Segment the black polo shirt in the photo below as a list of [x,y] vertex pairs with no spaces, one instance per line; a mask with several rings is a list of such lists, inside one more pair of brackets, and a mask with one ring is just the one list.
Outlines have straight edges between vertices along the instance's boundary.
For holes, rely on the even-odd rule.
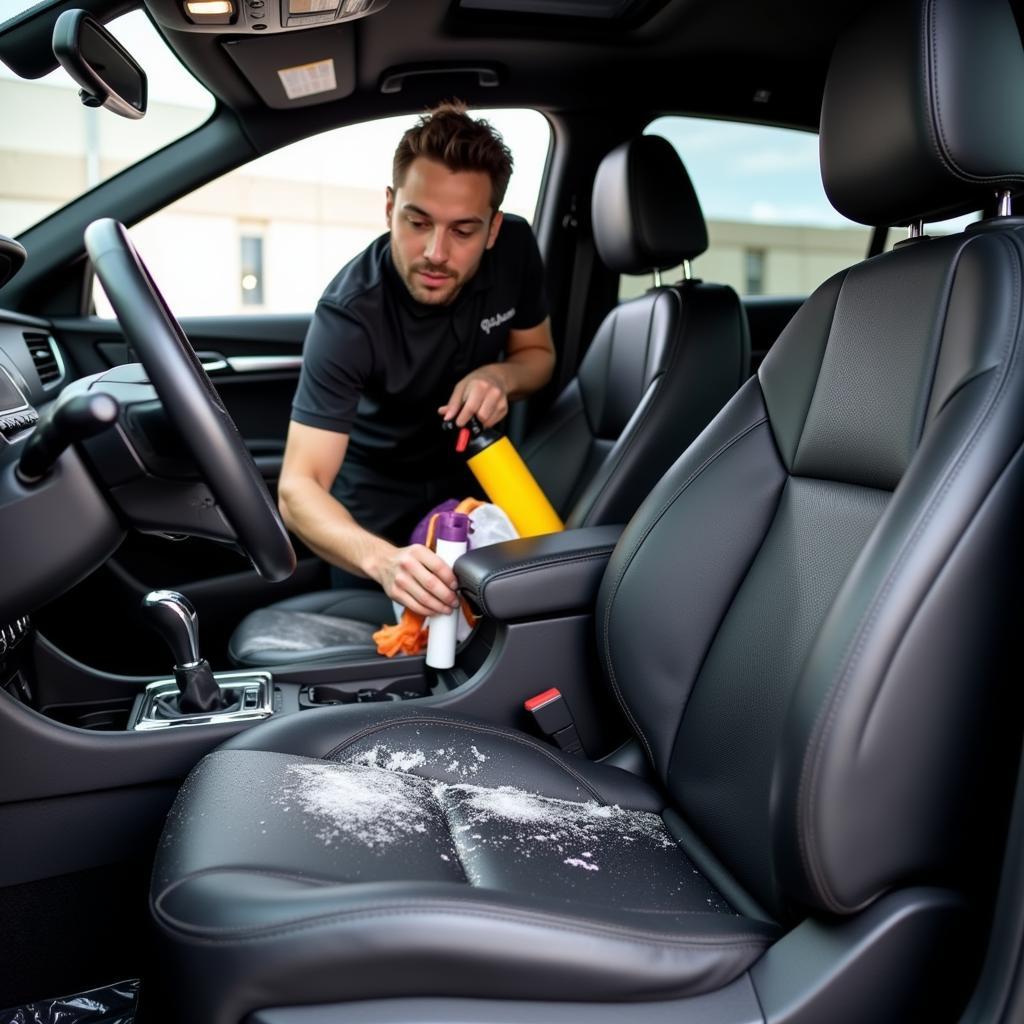
[[505,350],[509,330],[534,328],[547,316],[541,259],[531,228],[524,219],[506,214],[494,246],[485,252],[478,271],[449,306],[425,305],[415,301],[393,267],[388,233],[379,238],[340,271],[320,299],[306,338],[301,375],[292,410],[293,421],[350,435],[343,469],[333,492],[365,527],[389,535],[372,507],[384,500],[401,503],[398,492],[434,492],[434,487],[406,488],[402,484],[425,485],[447,478],[466,481],[462,457],[454,455],[452,434],[442,432],[437,408],[448,400],[456,382],[478,366],[498,361]]

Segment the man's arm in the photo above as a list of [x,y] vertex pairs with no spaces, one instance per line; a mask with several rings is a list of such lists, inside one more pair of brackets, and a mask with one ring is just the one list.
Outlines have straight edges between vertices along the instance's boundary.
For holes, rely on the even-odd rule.
[[464,426],[474,415],[486,427],[503,419],[507,413],[509,402],[529,395],[547,383],[551,376],[555,365],[555,355],[550,326],[550,318],[545,318],[540,324],[528,329],[510,330],[506,358],[503,362],[487,364],[471,372],[457,383],[447,404],[437,410],[446,420],[454,418],[459,426]]
[[423,544],[400,548],[360,527],[345,507],[331,495],[330,489],[344,460],[350,435],[308,426],[292,421],[289,428],[279,487],[279,509],[286,525],[316,553],[327,561],[348,571],[377,580],[391,599],[422,615],[447,614],[457,605],[455,574],[441,558]]

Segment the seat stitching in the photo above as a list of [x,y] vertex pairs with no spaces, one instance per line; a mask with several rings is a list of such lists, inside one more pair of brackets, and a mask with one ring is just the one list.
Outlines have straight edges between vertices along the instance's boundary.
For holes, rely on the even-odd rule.
[[[851,641],[838,679],[817,717],[812,738],[805,753],[798,792],[798,845],[805,870],[818,888],[819,894],[831,909],[842,911],[849,909],[834,895],[816,851],[809,838],[815,823],[815,807],[827,741],[833,730],[839,704],[848,687],[866,644],[898,575],[945,496],[959,475],[968,457],[977,445],[983,429],[1006,393],[1005,384],[1018,361],[1020,346],[1014,344],[1020,329],[1019,315],[1016,327],[1008,332],[1000,361],[1002,372],[994,382],[987,402],[978,412],[958,453],[950,460],[943,476],[902,547],[879,591],[868,608]],[[999,238],[1017,259],[1019,272],[1022,260],[1018,248],[1009,238]],[[1020,276],[1013,281],[1013,309],[1018,309]]]
[[[325,879],[276,869],[258,868],[246,865],[220,865],[194,870],[166,885],[150,902],[155,903],[170,895],[173,891],[191,881],[211,875],[224,874],[250,874],[262,877],[277,878],[292,881],[308,882],[317,887],[325,888],[330,887],[336,888],[358,884],[344,879]],[[626,907],[616,906],[616,909],[638,914],[672,916],[706,916],[712,912],[701,910],[643,907]],[[481,887],[473,885],[466,875],[466,882],[471,890],[479,892]],[[589,906],[598,905],[588,901],[580,901]],[[441,884],[449,884],[450,880],[440,880]],[[477,905],[475,901],[466,905],[473,906]],[[447,818],[442,809],[441,815]]]
[[242,873],[302,882],[321,887],[342,885],[346,883],[337,879],[323,878],[296,872],[290,872],[277,869],[260,868],[244,865],[220,865],[216,867],[201,869],[189,873],[181,879],[167,885],[161,892],[161,896],[170,892],[185,880],[218,873]]
[[[655,289],[655,293],[649,306],[647,324],[644,339],[644,348],[640,379],[641,383],[646,379],[651,357],[653,327],[660,289]],[[645,387],[641,386],[640,390],[641,394],[646,391]]]
[[[857,268],[853,267],[841,271],[835,278],[835,291],[830,310],[827,328],[824,334],[824,342],[818,355],[814,384],[793,446],[791,459],[787,462],[786,453],[782,451],[776,439],[776,447],[781,461],[790,476],[797,475],[798,463],[802,465],[807,461],[800,458],[801,447],[803,443],[811,413],[819,388],[823,386],[823,370],[828,349],[836,322],[836,314],[843,290],[852,271]],[[766,408],[770,403],[765,392]],[[760,370],[758,374],[760,380]]]
[[506,563],[499,569],[493,570],[485,579],[486,583],[506,575],[513,575],[521,571],[552,565],[558,565],[578,560],[585,560],[603,557],[613,551],[616,541],[586,549],[576,550],[528,559],[517,562]]
[[651,522],[632,547],[613,583],[611,593],[606,603],[602,632],[602,639],[604,659],[613,690],[630,723],[642,741],[652,764],[657,764],[650,742],[634,716],[619,686],[612,661],[608,635],[612,608],[622,581],[638,551],[664,515],[688,487],[726,451],[768,420],[768,416],[762,416],[755,422],[749,425],[722,444],[717,450],[707,457],[673,493],[654,516]]
[[664,371],[655,376],[641,396],[639,406],[647,395],[651,396],[649,401],[642,405],[640,419],[625,437],[621,450],[616,454],[614,450],[618,440],[622,440],[622,434],[614,444],[606,462],[599,468],[604,477],[590,503],[581,525],[586,526],[595,525],[590,518],[596,506],[611,486],[615,474],[637,443],[643,428],[652,415],[652,408],[663,385]]
[[451,842],[451,848],[455,857],[455,861],[463,875],[464,882],[472,888],[472,883],[461,854],[458,842],[456,840],[452,821],[447,810],[438,798],[436,794],[432,789],[431,795],[437,805],[439,814],[445,822]]
[[[598,929],[590,930],[542,922],[522,921],[506,918],[500,915],[468,911],[434,908],[426,913],[499,920],[508,923],[543,924],[555,931],[592,937],[598,936],[627,939],[631,944],[663,948],[706,950],[720,950],[763,949],[774,941],[767,936],[742,936],[734,940],[720,941],[693,938],[674,940],[648,940],[626,935],[613,934],[608,936]],[[348,921],[386,917],[398,918],[415,916],[423,912],[415,910],[390,910],[359,912],[327,916],[308,923],[269,929],[258,932],[226,934],[223,938],[195,931],[186,923],[175,918],[162,908],[156,910],[167,925],[187,934],[195,941],[211,944],[234,942],[256,942],[311,930],[334,923],[344,923]]]
[[749,323],[744,312],[743,307],[732,288],[728,288],[736,300],[734,304],[740,337],[739,366],[736,388],[738,390],[749,376],[753,375],[751,368],[751,342],[749,334]]
[[[834,896],[809,837],[814,821],[814,804],[817,794],[827,738],[831,735],[838,707],[877,619],[900,570],[914,549],[919,538],[932,518],[939,503],[952,485],[967,457],[976,445],[981,430],[994,408],[1015,357],[1006,361],[1006,353],[1012,346],[1014,334],[1010,331],[1000,359],[1002,373],[993,383],[988,401],[978,412],[967,434],[967,440],[948,464],[944,474],[903,545],[878,592],[865,612],[860,624],[850,641],[838,679],[817,717],[811,739],[804,757],[798,794],[798,846],[805,869],[818,888],[820,895],[831,908],[837,910],[849,909]],[[1014,296],[1016,300],[1017,282],[1014,282]]]
[[[601,389],[600,393],[594,400],[589,402],[581,379],[580,390],[587,421],[591,428],[592,440],[601,437],[605,426],[605,421],[608,415],[608,395],[606,387]],[[609,379],[613,352],[616,346],[616,338],[618,333],[621,317],[616,309],[610,327],[611,334],[609,342],[601,354],[603,363],[602,372],[599,379],[605,382]],[[592,404],[599,406],[596,410],[591,408]]]
[[509,731],[480,725],[466,723],[440,717],[434,718],[421,717],[411,718],[404,718],[391,722],[386,722],[367,727],[347,739],[323,755],[322,760],[335,760],[339,753],[360,740],[376,732],[405,725],[431,725],[441,723],[456,728],[498,736],[532,749],[548,758],[557,767],[564,771],[577,781],[580,786],[593,795],[602,804],[608,803],[583,777],[569,766],[562,763],[548,750],[542,745],[528,738]]
[[983,377],[998,369],[998,364],[984,367],[964,378],[953,388],[942,402],[936,409],[925,428],[936,421],[942,413],[960,393]]
[[929,106],[934,112],[934,126],[931,119],[925,119],[929,137],[941,162],[947,170],[962,182],[974,184],[988,184],[996,182],[1018,182],[1022,180],[1022,176],[1018,174],[994,175],[978,175],[964,170],[954,159],[946,137],[936,74],[938,43],[937,37],[938,33],[934,0],[928,4],[925,15],[931,38],[930,55],[928,51],[928,31],[924,33],[922,39],[928,79],[928,96]]
[[485,614],[492,614],[483,592],[485,588],[504,578],[524,576],[538,570],[542,571],[552,567],[560,567],[580,563],[598,561],[606,561],[614,549],[614,545],[609,545],[579,553],[569,553],[548,558],[541,558],[504,567],[485,577],[475,592]]
[[431,786],[431,796],[437,809],[438,816],[442,819],[447,830],[452,850],[455,856],[455,860],[461,871],[465,882],[472,887],[472,884],[455,835],[452,818],[446,805],[440,798],[438,788]]
[[[473,906],[459,907],[437,901],[420,900],[397,906],[334,912],[301,922],[261,928],[242,928],[200,929],[174,916],[161,904],[172,889],[191,880],[192,876],[187,876],[158,896],[153,903],[154,909],[167,923],[204,941],[214,943],[229,941],[256,941],[314,929],[328,924],[382,917],[405,917],[436,914],[476,917],[516,924],[544,926],[557,931],[588,936],[601,935],[656,947],[737,948],[762,947],[772,941],[769,937],[750,932],[727,936],[683,937],[675,938],[638,929],[628,929],[606,924],[578,925],[535,912]],[[687,913],[700,914],[704,912],[692,911]],[[218,937],[216,933],[224,934],[225,938]]]
[[919,620],[925,604],[934,592],[939,579],[952,559],[962,550],[967,534],[985,510],[985,506],[991,497],[994,490],[1002,484],[1006,474],[1015,458],[1024,451],[1024,445],[1020,445],[1009,456],[993,479],[991,485],[980,497],[977,505],[967,518],[966,528],[953,544],[922,594],[922,598],[912,613],[908,617],[907,628],[887,658],[884,668],[879,674],[880,682],[865,709],[864,724],[858,743],[858,752],[862,751],[865,738],[864,730],[869,729],[883,688],[890,677],[893,664],[903,649],[907,634]]
[[[936,67],[937,29],[933,3],[929,2],[924,11],[925,29],[921,37],[921,47],[925,70],[928,108],[932,116],[927,118],[925,122],[929,139],[935,152],[944,168],[961,181],[969,181],[966,176],[952,160],[946,144],[938,95]],[[929,47],[929,32],[931,37],[931,44]]]
[[682,297],[671,287],[664,292],[677,297],[679,307],[676,331],[677,338],[676,343],[671,346],[669,360],[664,369],[653,378],[642,393],[638,406],[649,393],[652,398],[641,409],[641,418],[626,437],[625,445],[616,456],[613,448],[614,463],[607,467],[604,480],[592,500],[585,516],[583,525],[591,525],[590,517],[594,509],[610,486],[615,473],[638,442],[643,427],[652,416],[655,408],[660,408],[658,397],[665,389],[665,382],[670,372],[682,357],[681,352],[682,346],[678,340],[683,332],[683,322],[688,320],[690,315],[689,304],[682,302]]

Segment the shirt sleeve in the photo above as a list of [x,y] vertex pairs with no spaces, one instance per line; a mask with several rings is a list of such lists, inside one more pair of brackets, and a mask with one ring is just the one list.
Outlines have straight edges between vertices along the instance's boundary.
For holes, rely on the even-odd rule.
[[524,236],[520,293],[515,305],[516,313],[510,324],[511,329],[520,330],[536,327],[548,316],[548,307],[545,294],[544,269],[536,239],[530,226],[524,222],[522,226]]
[[291,419],[301,424],[342,433],[349,433],[355,419],[358,403],[372,368],[372,354],[367,333],[363,325],[340,309],[322,301],[318,305],[306,336],[299,382],[292,407]]

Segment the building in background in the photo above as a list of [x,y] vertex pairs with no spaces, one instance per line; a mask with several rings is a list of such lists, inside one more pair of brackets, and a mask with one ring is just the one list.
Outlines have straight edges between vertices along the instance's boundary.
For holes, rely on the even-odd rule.
[[[309,172],[309,162],[272,155],[211,182],[132,228],[132,237],[176,313],[182,315],[310,312],[327,283],[344,263],[384,230],[384,188],[388,181],[390,156],[401,127],[383,131],[377,188],[343,182],[332,171],[349,160],[364,165],[368,157],[361,144],[346,148],[340,128],[331,154],[319,157],[329,165],[321,176]],[[7,112],[0,150],[0,233],[16,234],[119,170],[198,126],[209,115],[209,107],[155,101],[143,121],[129,122],[73,102],[67,87],[0,77],[0,108]],[[868,235],[867,228],[810,226],[710,217],[710,250],[694,264],[694,275],[729,284],[741,294],[807,294],[831,274],[864,257]],[[542,139],[517,152],[516,179],[536,182],[511,194],[506,208],[531,218],[550,135],[546,120],[531,111]],[[621,297],[638,294],[650,285],[650,278],[622,278]],[[97,294],[97,312],[110,315],[103,295]]]

